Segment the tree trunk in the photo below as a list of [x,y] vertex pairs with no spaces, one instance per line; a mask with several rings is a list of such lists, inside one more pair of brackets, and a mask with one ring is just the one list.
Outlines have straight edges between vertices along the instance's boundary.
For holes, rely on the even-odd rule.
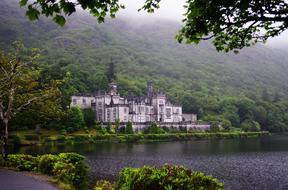
[[3,121],[4,127],[3,139],[2,150],[2,154],[5,160],[7,159],[8,153],[8,119],[4,119]]
[[1,140],[0,138],[1,148],[1,154],[4,159],[5,152],[4,149],[4,125],[2,120],[0,123],[0,133],[1,137],[0,135]]

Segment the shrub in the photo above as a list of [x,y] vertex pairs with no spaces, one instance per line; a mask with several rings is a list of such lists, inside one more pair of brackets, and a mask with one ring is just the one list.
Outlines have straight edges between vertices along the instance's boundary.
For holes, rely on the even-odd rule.
[[99,180],[101,181],[97,181],[95,188],[95,190],[113,190],[114,188],[113,187],[113,183],[112,185],[109,181],[103,180]]
[[120,126],[120,120],[118,119],[116,119],[114,124],[115,126],[115,132],[118,133],[118,130]]
[[111,123],[109,122],[106,127],[107,132],[109,133],[113,132],[111,130]]
[[126,135],[125,136],[125,142],[137,142],[142,140],[143,138],[143,136],[141,135],[136,135],[138,134],[132,135],[128,135],[130,134]]
[[[59,157],[64,164],[60,164],[58,161],[55,165],[53,169],[59,172],[60,180],[61,178],[65,181],[70,182],[78,189],[84,189],[87,187],[88,173],[88,167],[84,162],[85,157],[75,153],[61,153],[60,152]],[[58,169],[62,168],[62,170]],[[58,172],[54,173],[57,174],[57,173]]]
[[61,181],[66,183],[71,184],[78,189],[86,189],[87,185],[88,175],[88,167],[84,161],[84,157],[78,154],[74,153],[61,153],[58,155],[52,155],[48,154],[35,157],[30,155],[20,154],[12,154],[8,155],[7,162],[6,160],[4,166],[12,167],[18,169],[22,171],[38,171],[44,174],[50,175],[54,176]]
[[245,132],[250,131],[260,131],[260,124],[258,122],[251,120],[246,120],[242,122],[240,128],[241,126],[242,130],[247,131]]
[[40,172],[44,174],[51,175],[53,175],[53,170],[55,163],[59,161],[59,157],[57,155],[45,154],[47,155],[43,155],[39,157],[39,161],[38,166]]
[[106,128],[101,126],[101,123],[97,122],[95,126],[94,127],[98,133],[102,134],[106,134],[107,133],[107,129]]
[[156,123],[152,123],[149,127],[145,128],[143,132],[145,134],[159,134],[164,133],[166,132],[162,129],[158,127]]
[[232,126],[232,125],[230,121],[225,119],[222,119],[221,124],[222,128],[226,131],[227,131],[231,130]]
[[219,132],[220,131],[219,122],[215,121],[213,121],[212,123],[211,121],[210,132]]
[[66,162],[75,164],[76,163],[82,162],[85,158],[85,157],[76,153],[61,153],[58,155],[61,160]]
[[128,134],[133,134],[134,133],[132,125],[133,124],[129,121],[126,126],[125,129],[125,133]]
[[193,172],[181,166],[172,166],[166,165],[160,168],[151,167],[135,168],[126,168],[122,170],[120,174],[116,183],[116,190],[170,190],[175,189],[179,190],[196,189],[223,190],[225,186],[221,183],[216,179],[211,176],[208,176],[200,172]]
[[9,154],[7,158],[7,162],[6,162],[8,167],[12,167],[20,170],[21,171],[37,171],[38,165],[38,158],[30,155],[22,154]]

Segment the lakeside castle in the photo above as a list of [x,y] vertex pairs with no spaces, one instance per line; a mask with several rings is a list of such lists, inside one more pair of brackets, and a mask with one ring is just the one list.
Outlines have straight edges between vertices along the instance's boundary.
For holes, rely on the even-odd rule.
[[129,121],[132,122],[134,130],[140,130],[148,126],[152,122],[156,122],[161,127],[177,128],[182,127],[189,129],[206,130],[210,128],[210,124],[199,124],[197,121],[197,114],[186,114],[182,112],[182,106],[180,105],[172,104],[164,92],[154,90],[152,82],[148,82],[145,96],[135,96],[131,94],[125,97],[121,97],[117,90],[117,83],[110,83],[110,90],[107,92],[99,91],[94,94],[76,94],[71,97],[71,106],[79,106],[81,109],[90,108],[96,112],[96,119],[104,125],[108,123],[114,123],[117,119],[123,125]]

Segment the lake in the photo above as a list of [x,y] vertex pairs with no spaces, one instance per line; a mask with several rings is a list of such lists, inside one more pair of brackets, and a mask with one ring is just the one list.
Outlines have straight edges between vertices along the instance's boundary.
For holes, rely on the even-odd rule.
[[94,175],[98,178],[115,179],[119,171],[124,167],[140,167],[145,165],[158,166],[162,165],[166,163],[171,164],[183,165],[194,170],[201,171],[207,174],[211,174],[225,183],[225,189],[274,189],[288,189],[288,135],[274,135],[259,138],[239,139],[213,140],[185,141],[183,142],[164,142],[137,144],[114,143],[102,144],[76,145],[37,146],[31,147],[22,147],[13,152],[17,152],[35,154],[67,152],[73,151],[85,155]]

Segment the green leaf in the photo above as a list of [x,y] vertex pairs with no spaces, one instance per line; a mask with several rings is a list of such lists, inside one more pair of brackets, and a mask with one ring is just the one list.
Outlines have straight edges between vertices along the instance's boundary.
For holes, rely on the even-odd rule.
[[69,2],[68,3],[64,3],[62,4],[62,8],[64,12],[66,15],[70,15],[74,12],[76,11],[75,6],[73,3]]
[[19,3],[20,7],[25,6],[26,5],[28,0],[20,0]]
[[54,22],[55,22],[61,26],[64,26],[66,22],[66,20],[63,16],[59,15],[57,15],[53,18]]
[[93,16],[99,17],[100,14],[98,10],[97,9],[93,9],[89,12],[92,14],[93,14]]
[[26,12],[26,17],[27,15],[29,19],[33,21],[34,20],[38,19],[38,17],[40,14],[40,12],[36,9],[31,6],[29,6],[27,11]]

